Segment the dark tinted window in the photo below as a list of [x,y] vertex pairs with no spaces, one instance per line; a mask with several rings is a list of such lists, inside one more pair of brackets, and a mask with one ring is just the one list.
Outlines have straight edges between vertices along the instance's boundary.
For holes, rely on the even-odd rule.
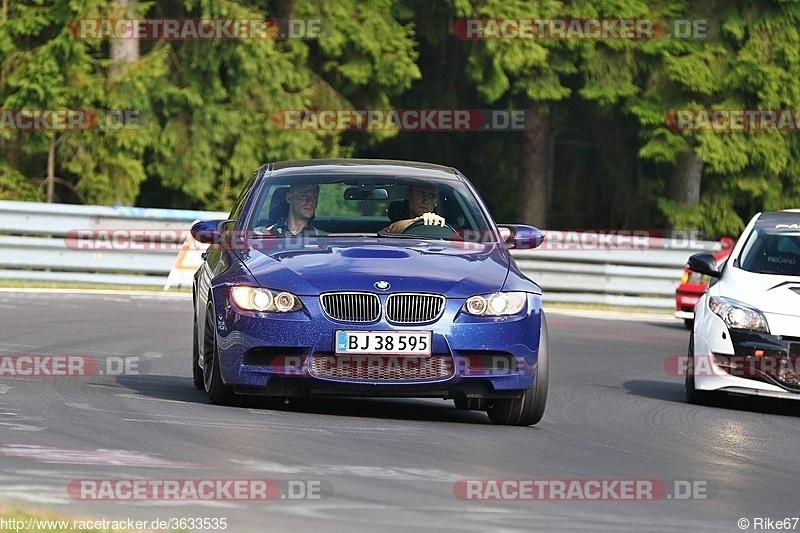
[[411,187],[434,188],[436,197],[434,212],[444,217],[447,224],[458,230],[480,231],[488,234],[489,223],[483,214],[475,198],[465,184],[456,180],[440,181],[428,181],[404,177],[370,176],[355,176],[322,176],[294,177],[290,179],[270,178],[262,188],[247,229],[257,231],[285,218],[288,212],[286,197],[290,184],[301,183],[319,185],[319,191],[314,222],[315,227],[331,234],[377,232],[399,218],[410,218],[404,205],[406,192]]
[[743,270],[758,273],[783,275],[800,276],[800,231],[792,229],[761,227],[756,227],[749,237],[742,251],[741,258],[739,264]]

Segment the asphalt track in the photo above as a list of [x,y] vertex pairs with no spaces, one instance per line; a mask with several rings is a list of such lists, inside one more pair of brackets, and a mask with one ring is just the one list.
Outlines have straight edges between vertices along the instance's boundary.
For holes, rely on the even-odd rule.
[[[551,347],[550,394],[544,420],[536,427],[524,428],[492,426],[484,413],[461,411],[445,400],[329,400],[232,408],[211,405],[189,379],[191,299],[182,296],[17,292],[0,292],[0,354],[76,355],[96,358],[101,372],[127,360],[139,363],[125,375],[0,377],[0,503],[47,509],[75,517],[148,520],[182,517],[226,518],[227,531],[412,531],[432,530],[489,531],[754,531],[774,520],[800,516],[800,450],[797,414],[800,403],[733,399],[730,407],[696,407],[684,403],[682,379],[663,370],[666,358],[686,352],[687,334],[679,321],[589,318],[553,312],[549,316]],[[67,491],[77,480],[275,479],[285,498],[290,484],[322,488],[317,499],[177,501],[90,501]],[[660,500],[570,500],[476,501],[457,498],[459,479],[574,480],[648,480],[667,488]],[[691,499],[680,499],[687,481],[699,488]],[[750,524],[742,530],[737,522],[744,517]],[[800,524],[790,520],[788,529],[800,530]]]

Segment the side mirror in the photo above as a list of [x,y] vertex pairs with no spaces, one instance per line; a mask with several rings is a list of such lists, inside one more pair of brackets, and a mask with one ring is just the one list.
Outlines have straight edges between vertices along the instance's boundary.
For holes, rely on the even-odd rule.
[[222,240],[222,233],[225,223],[230,222],[226,220],[204,220],[194,224],[190,230],[193,238],[200,243],[209,244],[219,244]]
[[536,227],[524,225],[500,225],[499,229],[504,242],[511,248],[516,249],[534,249],[540,246],[543,242],[545,238],[544,234]]
[[693,255],[688,259],[687,268],[695,272],[709,276],[713,278],[718,278],[722,275],[718,268],[714,255],[706,253],[699,253]]

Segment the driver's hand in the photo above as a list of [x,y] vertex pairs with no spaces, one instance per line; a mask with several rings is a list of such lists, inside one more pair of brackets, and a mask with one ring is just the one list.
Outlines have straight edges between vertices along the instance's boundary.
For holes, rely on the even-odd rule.
[[433,225],[440,226],[444,227],[446,223],[443,217],[434,213],[429,212],[425,213],[415,220],[422,220],[426,226]]

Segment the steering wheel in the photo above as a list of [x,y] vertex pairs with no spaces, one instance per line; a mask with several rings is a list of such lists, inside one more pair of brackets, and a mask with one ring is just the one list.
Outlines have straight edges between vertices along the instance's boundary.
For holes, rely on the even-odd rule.
[[407,227],[401,234],[412,234],[424,237],[434,237],[442,239],[450,238],[452,234],[457,232],[454,228],[448,224],[444,226],[434,225],[425,225],[423,220],[417,220]]

